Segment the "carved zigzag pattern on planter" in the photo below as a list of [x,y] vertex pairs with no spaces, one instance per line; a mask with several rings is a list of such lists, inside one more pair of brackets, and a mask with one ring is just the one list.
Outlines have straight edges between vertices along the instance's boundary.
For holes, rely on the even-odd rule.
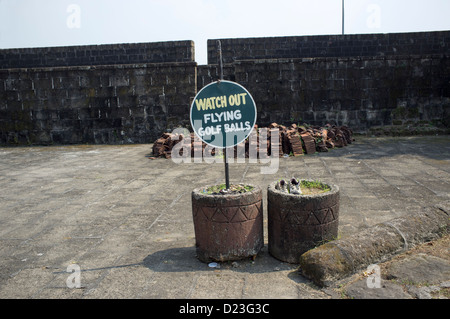
[[[221,223],[235,223],[247,221],[256,219],[261,212],[261,208],[258,202],[247,206],[233,206],[224,208],[218,207],[194,207],[194,218],[200,213],[207,220],[212,222]],[[223,213],[226,209],[227,213]]]
[[283,222],[288,222],[288,224],[303,225],[319,225],[328,223],[333,221],[337,219],[336,209],[337,205],[332,206],[332,207],[314,211],[302,211],[287,209],[277,209],[278,214],[275,218]]

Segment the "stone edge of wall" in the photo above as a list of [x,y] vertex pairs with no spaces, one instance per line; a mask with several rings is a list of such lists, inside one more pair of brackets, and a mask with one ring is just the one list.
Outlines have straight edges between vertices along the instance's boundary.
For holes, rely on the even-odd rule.
[[397,254],[405,251],[418,244],[440,238],[450,228],[450,201],[446,201],[431,207],[426,208],[422,211],[412,214],[406,213],[402,216],[383,223],[377,224],[351,236],[327,243],[308,251],[301,256],[300,265],[301,273],[321,287],[328,287],[338,280],[348,277],[370,265],[388,260]]
[[140,63],[157,63],[180,62],[195,62],[195,45],[193,40],[181,40],[179,41],[128,43],[89,45],[21,48],[16,48],[0,49],[0,69],[25,68],[48,67],[95,65],[114,65]]

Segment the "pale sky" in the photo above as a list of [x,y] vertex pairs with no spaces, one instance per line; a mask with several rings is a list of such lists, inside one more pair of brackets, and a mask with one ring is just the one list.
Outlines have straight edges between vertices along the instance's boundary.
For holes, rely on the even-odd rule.
[[[191,40],[195,41],[196,61],[200,64],[207,64],[207,39],[279,36],[342,34],[342,0],[160,0],[0,0],[0,48],[13,48],[147,42],[182,40]],[[408,32],[450,30],[450,0],[345,0],[345,34]]]

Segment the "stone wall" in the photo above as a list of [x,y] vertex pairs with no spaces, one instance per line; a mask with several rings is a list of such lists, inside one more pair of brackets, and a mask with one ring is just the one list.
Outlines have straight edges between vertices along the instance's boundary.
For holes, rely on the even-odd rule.
[[[253,94],[258,110],[258,124],[267,125],[273,122],[284,124],[303,122],[316,125],[323,125],[327,123],[351,126],[356,132],[366,132],[370,127],[383,125],[429,123],[450,127],[450,32],[446,31],[386,34],[337,35],[232,39],[220,39],[223,59],[225,63],[224,72],[226,78],[240,83]],[[217,70],[217,40],[208,40],[208,72]],[[202,83],[206,82],[204,72],[200,72]]]
[[82,143],[149,143],[156,139],[166,128],[189,123],[189,99],[196,94],[196,62],[184,63],[136,64],[108,66],[39,68],[0,70],[0,143],[5,144],[59,144]]
[[280,124],[305,123],[316,125],[332,124],[349,126],[356,131],[363,132],[373,126],[412,123],[420,121],[434,122],[440,124],[444,115],[448,118],[450,109],[450,61],[448,55],[416,55],[406,56],[323,58],[282,59],[238,61],[234,63],[234,79],[248,89],[254,97],[258,110],[258,124],[265,125],[275,122]]
[[175,62],[194,62],[194,45],[193,41],[170,41],[166,42],[123,44],[97,45],[56,47],[10,49],[0,50],[0,69],[19,68],[69,66],[113,65],[118,64],[125,64]]
[[[89,143],[152,143],[165,131],[179,126],[190,127],[189,110],[191,101],[202,87],[219,78],[216,41],[208,40],[210,64],[198,66],[194,60],[194,46],[192,41],[181,41],[138,44],[0,50],[0,144],[15,145]],[[356,132],[365,132],[372,126],[426,122],[450,126],[450,67],[449,32],[431,32],[377,35],[360,35],[234,39],[221,39],[225,63],[223,67],[224,79],[238,82],[248,89],[254,98],[258,109],[257,125],[264,126],[276,121],[280,124],[305,123],[319,125],[332,124],[349,126]]]
[[17,145],[40,144],[103,143],[150,143],[169,127],[180,125],[189,125],[189,101],[196,93],[196,64],[194,60],[194,41],[173,41],[168,42],[41,48],[33,48],[0,50],[0,144]]
[[[276,37],[220,39],[224,64],[242,60],[293,58],[330,57],[350,57],[410,55],[437,54],[450,51],[450,31],[440,31],[438,32],[426,32],[379,34],[322,35],[316,36],[300,36]],[[208,43],[208,64],[215,64],[217,60],[217,40],[210,39]]]

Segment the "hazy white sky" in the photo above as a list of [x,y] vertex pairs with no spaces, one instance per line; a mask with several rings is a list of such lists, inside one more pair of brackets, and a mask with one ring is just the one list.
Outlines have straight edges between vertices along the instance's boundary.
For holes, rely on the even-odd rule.
[[[172,0],[0,0],[0,48],[12,48],[54,46],[165,41],[176,40],[194,40],[196,49],[196,61],[200,64],[207,64],[206,39],[254,37],[304,35],[341,34],[342,0]],[[345,34],[404,32],[450,30],[450,0],[345,0]]]

